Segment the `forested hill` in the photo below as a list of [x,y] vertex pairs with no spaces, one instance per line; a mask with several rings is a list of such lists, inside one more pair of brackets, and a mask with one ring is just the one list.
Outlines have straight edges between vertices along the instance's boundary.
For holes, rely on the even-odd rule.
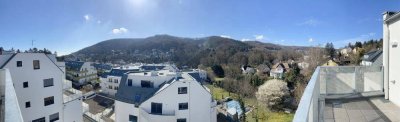
[[[225,38],[217,36],[213,36],[201,38],[185,38],[166,35],[158,35],[146,38],[135,38],[113,39],[104,41],[80,50],[67,56],[67,59],[72,59],[77,58],[81,60],[88,61],[106,62],[117,63],[123,61],[128,63],[133,62],[158,63],[167,62],[173,62],[179,65],[185,65],[195,67],[200,64],[206,65],[231,63],[242,64],[255,63],[250,61],[249,57],[255,54],[260,58],[258,63],[270,62],[274,59],[267,59],[274,57],[270,56],[266,57],[268,55],[274,55],[277,51],[298,50],[296,51],[308,49],[306,47],[301,47],[285,46],[254,41],[244,42],[228,38]],[[283,57],[275,57],[284,59],[289,58],[294,58],[295,56],[288,55]]]

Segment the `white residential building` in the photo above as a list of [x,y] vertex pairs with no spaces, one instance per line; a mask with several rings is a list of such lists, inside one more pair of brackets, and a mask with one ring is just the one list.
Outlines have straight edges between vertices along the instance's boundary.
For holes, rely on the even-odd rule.
[[384,23],[383,30],[383,62],[385,75],[384,76],[384,88],[389,90],[385,90],[385,97],[394,103],[398,106],[400,106],[400,96],[397,94],[400,93],[400,84],[395,82],[400,81],[400,56],[399,58],[400,50],[400,44],[399,46],[400,40],[400,12],[385,12],[383,16]]
[[19,106],[23,120],[27,122],[43,122],[41,121],[50,122],[56,121],[67,122],[71,122],[73,121],[78,122],[82,121],[82,116],[81,95],[79,91],[75,91],[68,86],[64,79],[65,75],[64,62],[57,62],[55,55],[49,55],[41,53],[14,53],[16,54],[0,55],[0,69],[4,69],[9,70],[9,73],[13,82]]
[[198,81],[196,79],[204,78],[204,74],[197,72],[183,72],[185,73],[171,72],[168,70],[164,70],[160,71],[155,71],[124,74],[121,80],[119,88],[116,95],[115,110],[115,118],[117,122],[125,122],[129,121],[134,122],[209,122],[216,122],[216,117],[217,113],[216,108],[216,101],[212,99],[212,96],[209,90]]
[[[143,72],[156,71],[159,73],[156,75],[162,75],[174,73],[172,74],[175,75],[175,71],[177,71],[177,69],[174,65],[158,64],[150,64],[152,65],[145,64],[141,64],[139,65],[131,65],[123,66],[116,68],[113,69],[109,72],[103,73],[100,78],[101,84],[100,82],[101,90],[102,88],[101,93],[103,93],[107,95],[114,96],[118,89],[120,81],[123,75],[130,72]],[[205,80],[207,76],[206,71],[194,70],[200,73],[199,74],[200,79]]]
[[382,52],[383,54],[382,50],[373,50],[375,51],[371,51],[364,55],[360,64],[362,66],[369,66],[373,65],[377,66],[381,66],[383,65],[382,63],[383,57]]
[[65,61],[66,69],[66,77],[67,79],[72,81],[74,86],[81,86],[92,82],[96,82],[98,77],[97,76],[97,71],[95,67],[89,62],[73,61],[67,61],[66,63]]
[[284,77],[284,73],[286,73],[289,69],[289,64],[287,63],[278,63],[272,66],[272,70],[270,72],[270,77],[276,78],[280,79]]

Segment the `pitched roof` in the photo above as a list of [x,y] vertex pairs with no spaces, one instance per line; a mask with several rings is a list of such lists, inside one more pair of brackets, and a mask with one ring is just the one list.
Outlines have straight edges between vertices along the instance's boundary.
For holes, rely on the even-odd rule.
[[131,79],[133,83],[134,82],[141,82],[141,80],[160,81],[164,81],[164,83],[159,86],[155,86],[152,88],[145,88],[138,86],[129,86],[127,85],[128,79],[128,74],[127,76],[126,74],[122,76],[120,85],[115,96],[116,96],[116,100],[128,103],[134,104],[137,106],[138,106],[145,101],[153,96],[164,84],[172,82],[175,78],[174,76],[158,76],[156,77],[146,76],[138,77],[140,76],[135,76],[135,78]]
[[109,72],[103,73],[101,76],[101,77],[106,78],[108,76],[118,76],[122,77],[125,73],[139,71],[139,69],[113,69]]
[[262,64],[258,66],[257,67],[258,70],[263,72],[267,72],[271,70],[269,66],[265,64]]
[[202,78],[200,78],[200,74],[197,72],[193,72],[191,73],[187,73],[192,77],[197,81],[200,82],[202,81]]
[[281,66],[286,69],[290,68],[288,63],[275,63],[277,64],[273,65],[272,69],[274,69],[278,67],[279,66]]
[[159,70],[164,68],[166,66],[153,66],[149,65],[146,65],[139,67],[144,70]]
[[92,65],[97,69],[110,70],[112,69],[112,66],[107,64],[95,63]]
[[367,57],[363,57],[363,60],[366,61],[374,62],[383,52],[382,50],[373,50],[375,51],[371,51],[364,55],[367,55]]
[[83,65],[85,62],[77,61],[66,61],[65,63],[66,67],[72,69],[76,70],[80,70]]

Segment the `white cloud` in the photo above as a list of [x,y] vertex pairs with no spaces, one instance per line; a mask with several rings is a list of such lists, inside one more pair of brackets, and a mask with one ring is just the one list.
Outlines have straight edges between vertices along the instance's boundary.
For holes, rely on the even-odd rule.
[[227,38],[232,38],[230,36],[226,35],[220,35],[220,37]]
[[255,40],[260,41],[264,39],[264,36],[262,35],[254,35],[255,39]]
[[84,15],[84,19],[87,21],[88,21],[92,18],[91,17],[89,14],[85,14],[87,15]]
[[112,33],[115,34],[122,34],[130,32],[129,31],[129,30],[123,27],[119,28],[116,28],[112,30]]
[[99,20],[96,22],[99,24],[101,24],[101,21]]
[[310,41],[310,43],[314,41],[314,39],[313,38],[309,38],[308,41],[309,43]]
[[316,26],[320,24],[321,22],[319,20],[313,19],[309,19],[303,22],[297,24],[299,25],[302,26]]

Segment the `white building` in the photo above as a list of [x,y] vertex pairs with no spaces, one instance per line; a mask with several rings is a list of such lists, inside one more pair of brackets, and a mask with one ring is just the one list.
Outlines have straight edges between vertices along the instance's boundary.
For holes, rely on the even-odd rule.
[[73,85],[80,86],[87,84],[90,82],[96,82],[98,77],[97,76],[97,71],[95,67],[89,62],[71,61],[67,61],[66,63],[65,61],[66,69],[66,77],[67,79],[72,81],[73,83]]
[[73,121],[78,122],[82,121],[82,116],[81,95],[79,91],[75,91],[68,86],[64,79],[65,74],[64,63],[62,62],[57,62],[55,55],[48,55],[41,53],[15,53],[17,54],[0,55],[0,69],[5,69],[9,70],[9,73],[13,82],[19,106],[23,120],[27,122],[41,122],[43,121],[50,122],[54,121],[69,122]]
[[400,106],[400,96],[397,94],[400,93],[400,84],[395,82],[400,81],[400,56],[399,58],[400,50],[399,44],[400,38],[400,12],[385,12],[383,16],[384,23],[383,30],[384,34],[383,35],[383,57],[384,73],[385,71],[384,78],[384,88],[389,90],[385,90],[385,97],[394,103],[398,106]]
[[197,72],[189,72],[181,73],[171,72],[168,70],[163,70],[161,71],[155,71],[135,73],[130,73],[123,76],[121,80],[119,88],[116,95],[115,110],[115,118],[117,122],[125,122],[129,121],[134,122],[209,122],[216,122],[216,118],[217,112],[215,108],[217,102],[213,100],[209,89],[208,89],[195,79],[204,78],[204,74]]
[[376,66],[380,66],[384,65],[382,63],[383,57],[382,52],[383,54],[382,50],[373,50],[375,51],[371,51],[366,54],[362,57],[362,60],[360,64],[362,66],[369,66],[373,65]]
[[[168,74],[171,75],[175,75],[175,73],[178,69],[173,65],[159,64],[150,64],[152,65],[146,64],[142,64],[138,65],[131,65],[121,66],[117,68],[112,69],[110,72],[107,72],[101,75],[100,79],[101,83],[100,84],[101,88],[101,92],[107,95],[114,96],[118,89],[120,81],[123,75],[130,72],[143,72],[156,71],[159,73],[156,75],[164,75]],[[194,70],[194,72],[199,72],[198,74],[199,80],[203,81],[206,79],[207,75],[205,71],[198,70]]]
[[138,69],[113,69],[109,72],[107,72],[101,75],[100,78],[101,83],[100,84],[101,89],[101,93],[103,93],[107,95],[114,96],[118,89],[119,85],[120,82],[122,77],[125,73],[138,71]]
[[289,64],[287,63],[278,63],[274,65],[273,64],[272,69],[270,73],[270,77],[276,78],[280,79],[284,77],[284,73],[286,73],[289,69]]

